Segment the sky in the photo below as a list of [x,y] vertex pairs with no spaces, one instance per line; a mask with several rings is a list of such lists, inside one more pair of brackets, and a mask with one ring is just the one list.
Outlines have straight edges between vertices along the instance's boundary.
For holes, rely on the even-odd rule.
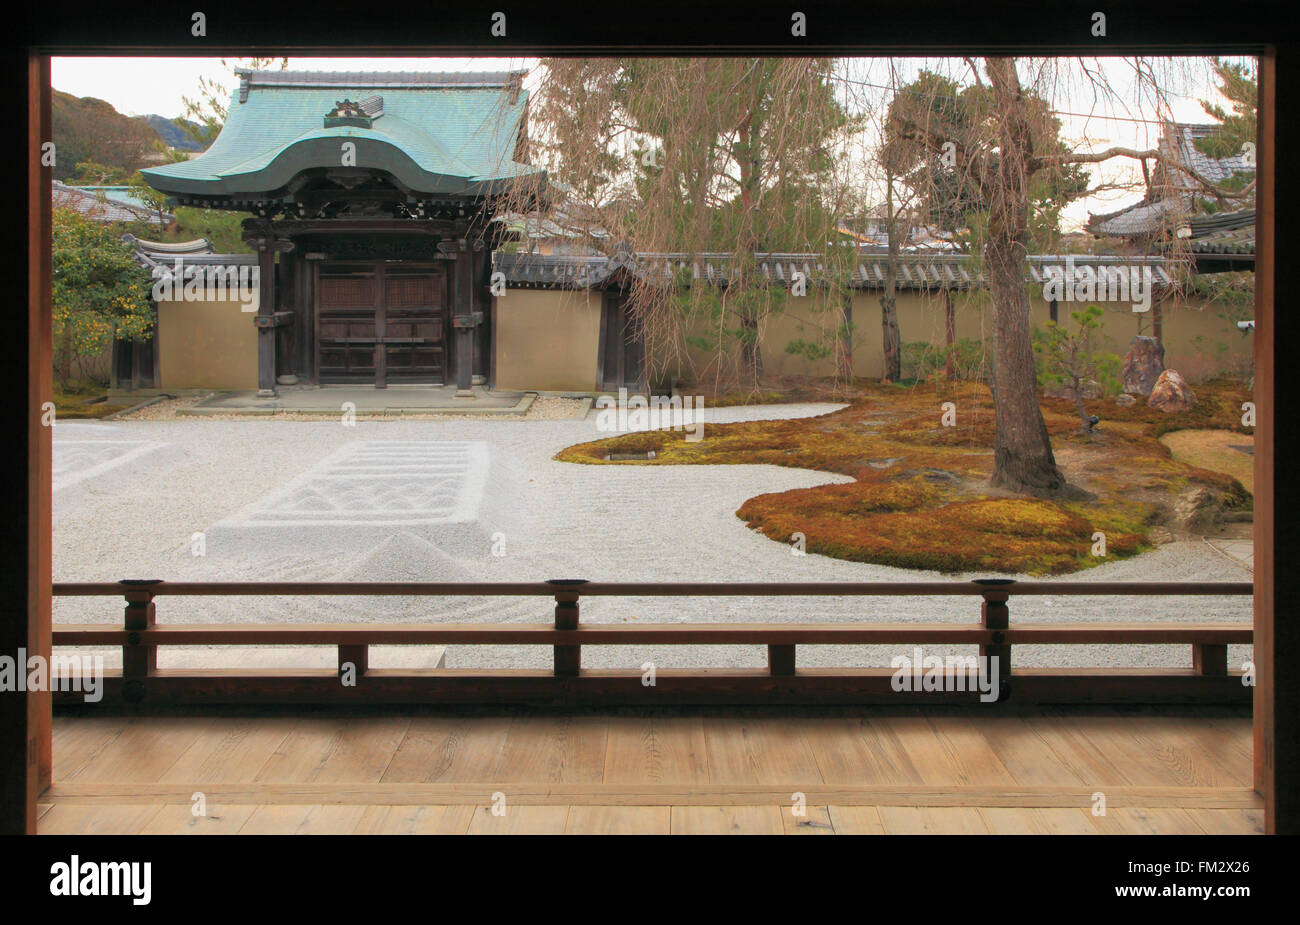
[[[202,76],[233,90],[237,83],[229,70],[235,59],[185,58],[55,57],[52,62],[52,87],[77,96],[103,98],[123,114],[174,117],[184,114],[184,97],[196,97]],[[1155,147],[1158,136],[1157,114],[1153,100],[1142,101],[1131,63],[1120,59],[1107,59],[1101,66],[1121,102],[1098,99],[1084,80],[1047,82],[1057,89],[1052,97],[1056,109],[1079,115],[1062,115],[1062,137],[1088,151],[1108,146]],[[535,68],[536,58],[289,58],[290,70],[489,71]],[[1063,214],[1063,231],[1078,230],[1091,213],[1109,212],[1140,200],[1142,191],[1131,188],[1141,179],[1136,160],[1116,159],[1089,168],[1093,186],[1128,185],[1129,189],[1103,191],[1072,203]],[[882,107],[889,93],[880,86],[892,84],[891,66],[905,82],[923,67],[961,77],[965,65],[954,59],[855,59],[847,70],[861,99],[874,99]],[[1209,122],[1198,99],[1220,100],[1204,61],[1191,66],[1172,70],[1167,83],[1162,80],[1172,118],[1185,122]],[[1026,85],[1039,76],[1027,61],[1020,71]]]

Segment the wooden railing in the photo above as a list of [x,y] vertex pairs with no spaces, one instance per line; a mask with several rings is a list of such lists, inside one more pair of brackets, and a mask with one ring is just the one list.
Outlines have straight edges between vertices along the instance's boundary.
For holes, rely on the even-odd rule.
[[[122,646],[122,670],[105,672],[105,703],[164,704],[267,702],[294,703],[514,703],[544,705],[779,703],[889,704],[981,701],[974,691],[897,691],[891,682],[895,668],[797,668],[797,645],[978,646],[980,655],[996,659],[1001,699],[1034,702],[1136,702],[1247,703],[1252,691],[1227,664],[1227,645],[1252,643],[1252,627],[1242,623],[1011,623],[1009,602],[1014,596],[1212,596],[1252,594],[1246,582],[1021,582],[986,578],[972,582],[839,583],[609,583],[568,580],[528,583],[437,583],[181,582],[55,583],[54,596],[124,596],[125,618],[119,625],[55,625],[54,646]],[[156,621],[156,598],[166,596],[546,596],[554,599],[553,624],[316,624],[162,625]],[[742,623],[580,624],[579,599],[594,596],[653,597],[819,597],[979,596],[981,604],[979,623]],[[583,646],[751,645],[767,646],[767,669],[655,669],[651,684],[644,669],[582,669]],[[370,645],[542,645],[553,647],[553,669],[379,669],[368,666]],[[339,669],[158,669],[157,648],[169,645],[336,646]],[[1015,645],[1133,645],[1176,644],[1192,646],[1192,668],[1011,668]],[[78,702],[80,693],[55,694],[58,701]]]

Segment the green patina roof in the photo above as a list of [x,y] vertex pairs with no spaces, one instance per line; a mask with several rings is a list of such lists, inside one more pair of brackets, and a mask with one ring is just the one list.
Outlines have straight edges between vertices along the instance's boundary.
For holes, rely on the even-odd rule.
[[[233,95],[226,123],[208,151],[192,159],[141,171],[151,186],[171,194],[217,197],[268,192],[282,187],[303,169],[340,166],[340,146],[343,141],[356,142],[356,166],[383,169],[416,193],[482,195],[501,182],[524,176],[544,177],[544,170],[512,161],[528,94],[517,86],[522,73],[344,73],[239,71],[242,87]],[[382,110],[367,127],[352,125],[325,126],[325,116],[343,99],[357,102],[381,96]]]

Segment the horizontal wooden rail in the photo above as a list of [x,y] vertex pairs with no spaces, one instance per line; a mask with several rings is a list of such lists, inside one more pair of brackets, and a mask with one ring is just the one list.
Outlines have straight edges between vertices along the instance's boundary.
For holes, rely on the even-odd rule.
[[[1014,596],[1216,596],[1252,594],[1246,582],[1016,582],[1002,578],[969,582],[839,583],[597,583],[574,580],[510,583],[173,582],[57,583],[55,596],[123,596],[127,604],[120,625],[57,625],[52,632],[54,646],[122,646],[123,668],[104,673],[106,693],[131,703],[179,704],[249,702],[316,703],[522,703],[554,705],[648,703],[970,703],[1007,699],[1012,686],[1011,652],[1014,645],[1192,645],[1191,669],[1016,669],[1017,698],[1042,702],[1248,703],[1251,691],[1227,665],[1227,645],[1252,643],[1252,626],[1241,623],[1010,623],[1009,600]],[[156,598],[163,596],[548,596],[555,601],[551,624],[317,624],[157,625]],[[971,596],[982,599],[979,623],[742,623],[582,624],[578,610],[583,596],[667,597]],[[798,645],[897,645],[908,658],[923,646],[977,646],[981,679],[999,678],[997,692],[957,684],[942,691],[899,689],[895,668],[798,668]],[[582,648],[593,645],[759,645],[767,647],[767,669],[655,669],[651,671],[582,669]],[[539,645],[553,648],[552,670],[380,669],[369,667],[371,645]],[[158,669],[159,646],[335,646],[338,669]],[[59,702],[76,701],[77,692],[59,692]]]
[[83,583],[61,581],[53,585],[54,596],[119,596],[129,587],[146,588],[156,596],[554,596],[558,584],[571,585],[583,596],[705,597],[726,596],[904,596],[911,597],[983,595],[993,589],[1014,596],[1224,596],[1249,595],[1254,591],[1250,582],[1025,582],[993,579],[968,582],[804,582],[792,583],[730,582],[619,583],[558,580],[551,582],[477,583],[393,582],[200,582],[144,581]]
[[[103,624],[54,626],[54,645],[126,645],[133,636],[143,645],[410,645],[414,644],[533,645],[721,645],[822,644],[871,645],[905,643],[946,644],[992,644],[994,632],[977,624],[645,624],[637,625],[588,623],[575,630],[557,630],[548,625],[492,624],[456,625],[368,624],[231,625],[227,624],[191,624],[164,626],[133,632]],[[1002,632],[1006,643],[1020,645],[1129,644],[1251,644],[1252,627],[1239,623],[1171,624],[1147,623],[1091,623],[1085,624],[1023,623]]]

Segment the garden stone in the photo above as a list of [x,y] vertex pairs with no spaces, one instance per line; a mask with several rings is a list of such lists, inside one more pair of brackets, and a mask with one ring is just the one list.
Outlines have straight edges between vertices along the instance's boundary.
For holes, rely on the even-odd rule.
[[1174,413],[1188,410],[1196,404],[1196,396],[1186,381],[1177,371],[1171,369],[1162,372],[1151,391],[1148,401],[1149,406],[1156,408],[1166,413]]
[[1132,339],[1130,349],[1124,359],[1121,371],[1124,392],[1129,394],[1149,396],[1163,369],[1163,347],[1157,339],[1149,336],[1137,335]]

